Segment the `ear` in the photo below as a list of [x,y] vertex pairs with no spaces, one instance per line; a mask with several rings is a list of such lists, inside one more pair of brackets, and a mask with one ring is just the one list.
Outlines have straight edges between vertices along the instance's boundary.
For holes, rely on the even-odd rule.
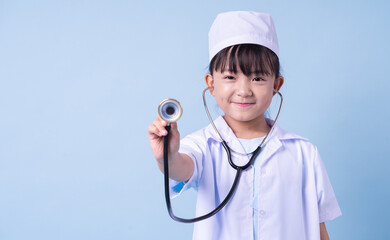
[[214,96],[214,80],[212,75],[208,73],[208,74],[205,75],[205,80],[207,87],[210,87],[210,90],[209,90],[212,95]]
[[[276,78],[274,84],[274,89],[278,91],[279,91],[282,86],[284,82],[284,78],[281,76],[280,76]],[[273,95],[277,94],[275,92],[274,91]]]

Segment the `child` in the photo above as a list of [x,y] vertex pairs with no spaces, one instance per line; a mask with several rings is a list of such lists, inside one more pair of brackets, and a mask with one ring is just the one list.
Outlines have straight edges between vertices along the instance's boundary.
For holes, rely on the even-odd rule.
[[[328,239],[324,222],[342,215],[322,161],[316,148],[307,139],[288,132],[275,125],[266,139],[262,149],[252,165],[242,173],[236,192],[224,208],[211,218],[195,223],[193,238],[204,240],[229,239],[304,240]],[[204,79],[224,115],[217,118],[214,123],[231,150],[233,162],[238,165],[246,165],[252,153],[271,129],[273,121],[264,117],[264,113],[270,105],[273,95],[282,87],[284,80],[279,71],[278,44],[272,18],[267,14],[251,12],[226,12],[218,15],[209,32],[210,68]],[[174,197],[191,187],[198,191],[196,214],[198,216],[208,213],[223,201],[233,182],[236,172],[228,163],[227,156],[219,137],[211,125],[185,137],[181,142],[176,123],[172,123],[169,142],[169,164],[171,183],[171,192]],[[168,123],[158,118],[148,128],[149,140],[160,170],[163,171],[163,137],[168,133],[165,129]]]

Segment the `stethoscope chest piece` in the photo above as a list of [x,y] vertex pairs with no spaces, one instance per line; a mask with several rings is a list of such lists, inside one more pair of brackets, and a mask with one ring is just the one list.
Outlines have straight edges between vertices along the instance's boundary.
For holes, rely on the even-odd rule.
[[161,102],[158,107],[158,114],[160,117],[160,118],[169,123],[178,121],[180,118],[183,112],[182,106],[181,106],[180,102],[175,99],[171,98],[167,99],[166,99]]

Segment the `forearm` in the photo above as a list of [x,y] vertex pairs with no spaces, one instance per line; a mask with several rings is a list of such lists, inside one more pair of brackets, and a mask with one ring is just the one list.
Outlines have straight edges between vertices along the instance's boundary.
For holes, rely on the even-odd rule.
[[320,239],[323,240],[329,240],[329,238],[325,224],[326,223],[320,223]]
[[[183,182],[189,180],[193,173],[194,167],[193,161],[192,160],[188,155],[180,153],[179,153],[175,156],[173,156],[169,158],[169,178],[172,179],[176,181]],[[158,166],[161,172],[164,173],[164,164],[162,159],[161,161],[157,161]]]

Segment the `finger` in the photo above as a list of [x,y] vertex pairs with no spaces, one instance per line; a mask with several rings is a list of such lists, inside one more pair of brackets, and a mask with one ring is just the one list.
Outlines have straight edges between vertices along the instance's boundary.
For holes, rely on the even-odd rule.
[[153,125],[149,125],[148,128],[148,132],[149,136],[155,137],[157,137],[155,136],[160,137],[159,135],[159,131],[160,132],[156,126],[152,124]]
[[159,117],[157,118],[153,121],[153,124],[159,127],[165,127],[169,124],[168,123]]
[[161,122],[161,123],[164,127],[168,125],[168,124],[169,123],[164,120],[163,120],[159,115],[157,119]]
[[153,122],[153,124],[156,128],[158,132],[156,134],[160,136],[165,136],[167,133],[167,131],[164,124],[168,124],[164,121],[163,122],[159,119],[155,119]]

